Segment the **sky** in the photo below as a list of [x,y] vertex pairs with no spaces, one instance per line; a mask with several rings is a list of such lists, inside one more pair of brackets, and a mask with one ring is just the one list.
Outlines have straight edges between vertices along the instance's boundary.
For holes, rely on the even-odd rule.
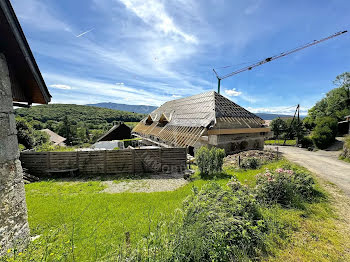
[[[260,60],[304,44],[350,28],[350,0],[297,0],[291,1],[269,0],[87,0],[10,0],[14,8],[52,97],[52,103],[64,103],[83,104],[105,102],[158,106],[167,101],[217,89],[217,81],[212,69],[216,69],[219,75],[224,75]],[[280,113],[292,114],[298,103],[303,114],[334,87],[333,81],[337,75],[350,70],[350,32],[288,56],[231,77],[221,81],[221,94],[253,112]]]

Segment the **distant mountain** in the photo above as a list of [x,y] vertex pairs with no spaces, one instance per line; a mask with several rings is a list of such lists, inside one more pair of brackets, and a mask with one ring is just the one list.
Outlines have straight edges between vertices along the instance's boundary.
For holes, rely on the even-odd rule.
[[265,113],[255,113],[255,115],[256,115],[263,119],[264,120],[272,120],[278,117],[285,118],[294,117],[290,115],[277,114]]
[[103,102],[105,103],[87,104],[89,106],[93,106],[98,107],[111,109],[125,111],[132,112],[136,113],[147,114],[153,111],[157,108],[156,106],[138,105],[133,105],[121,104],[109,102]]
[[[133,105],[121,104],[109,102],[103,102],[105,103],[87,104],[87,106],[92,106],[111,109],[125,111],[144,114],[148,114],[155,110],[157,108],[156,106],[138,105]],[[265,113],[255,113],[264,120],[272,120],[278,117],[284,118],[285,117],[294,117],[290,115],[277,114]]]

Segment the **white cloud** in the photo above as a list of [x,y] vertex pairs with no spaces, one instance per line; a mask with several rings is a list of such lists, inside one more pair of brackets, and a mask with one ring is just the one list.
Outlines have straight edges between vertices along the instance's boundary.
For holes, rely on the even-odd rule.
[[126,7],[137,15],[141,19],[147,24],[151,26],[156,30],[166,35],[169,35],[176,39],[179,38],[183,39],[186,42],[195,44],[199,42],[194,35],[188,34],[184,32],[174,23],[173,19],[169,16],[165,10],[164,5],[160,1],[156,0],[150,0],[146,1],[142,0],[120,0]]
[[[147,91],[142,89],[124,85],[118,85],[93,79],[83,79],[55,74],[45,74],[44,75],[46,81],[55,82],[64,82],[71,86],[74,86],[74,91],[80,93],[74,97],[72,94],[69,100],[61,98],[66,97],[66,94],[59,94],[53,95],[53,100],[56,104],[59,101],[68,101],[71,103],[82,103],[86,100],[86,103],[97,102],[106,102],[106,97],[110,102],[124,100],[133,102],[130,104],[153,105],[160,105],[165,102],[174,99],[169,95],[155,94],[151,91]],[[74,102],[76,98],[77,102]]]
[[50,87],[60,89],[68,90],[72,89],[72,87],[68,85],[58,84],[53,84],[48,87]]
[[[254,113],[266,113],[279,114],[290,115],[294,115],[295,109],[296,111],[296,106],[289,107],[277,106],[275,107],[261,107],[259,108],[247,107],[247,111],[248,110]],[[300,114],[303,115],[307,115],[308,109],[310,108],[306,107],[304,107],[300,109]]]
[[34,0],[14,0],[11,1],[18,16],[20,21],[31,25],[35,27],[40,30],[47,31],[64,31],[71,32],[71,27],[61,20],[64,19],[55,17],[54,10],[52,10],[46,5],[42,1]]
[[239,96],[243,93],[241,92],[236,90],[236,88],[232,88],[234,89],[226,90],[225,91],[225,92],[227,95],[232,97],[233,96]]

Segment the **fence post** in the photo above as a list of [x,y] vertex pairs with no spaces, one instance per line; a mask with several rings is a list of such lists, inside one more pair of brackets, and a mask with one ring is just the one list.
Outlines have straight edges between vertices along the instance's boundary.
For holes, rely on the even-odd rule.
[[105,150],[104,153],[104,173],[106,176],[107,172],[107,150]]
[[159,162],[160,166],[159,164],[159,170],[157,170],[157,174],[158,172],[161,173],[163,164],[162,161],[162,148],[159,148]]
[[80,169],[79,168],[79,151],[76,151],[76,168]]
[[50,152],[47,152],[47,165],[49,171],[51,168],[51,156]]
[[132,160],[132,174],[135,175],[135,149],[131,149],[132,155],[131,154]]

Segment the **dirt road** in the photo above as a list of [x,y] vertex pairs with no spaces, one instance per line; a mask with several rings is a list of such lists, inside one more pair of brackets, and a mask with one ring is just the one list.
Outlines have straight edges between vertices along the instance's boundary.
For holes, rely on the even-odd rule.
[[[290,160],[305,167],[311,171],[315,173],[321,177],[335,184],[341,188],[346,195],[350,196],[350,163],[347,163],[338,159],[339,151],[323,151],[311,152],[304,149],[294,147],[284,146],[279,146],[279,151],[282,152],[285,157]],[[276,150],[274,146],[265,146],[265,148]]]

